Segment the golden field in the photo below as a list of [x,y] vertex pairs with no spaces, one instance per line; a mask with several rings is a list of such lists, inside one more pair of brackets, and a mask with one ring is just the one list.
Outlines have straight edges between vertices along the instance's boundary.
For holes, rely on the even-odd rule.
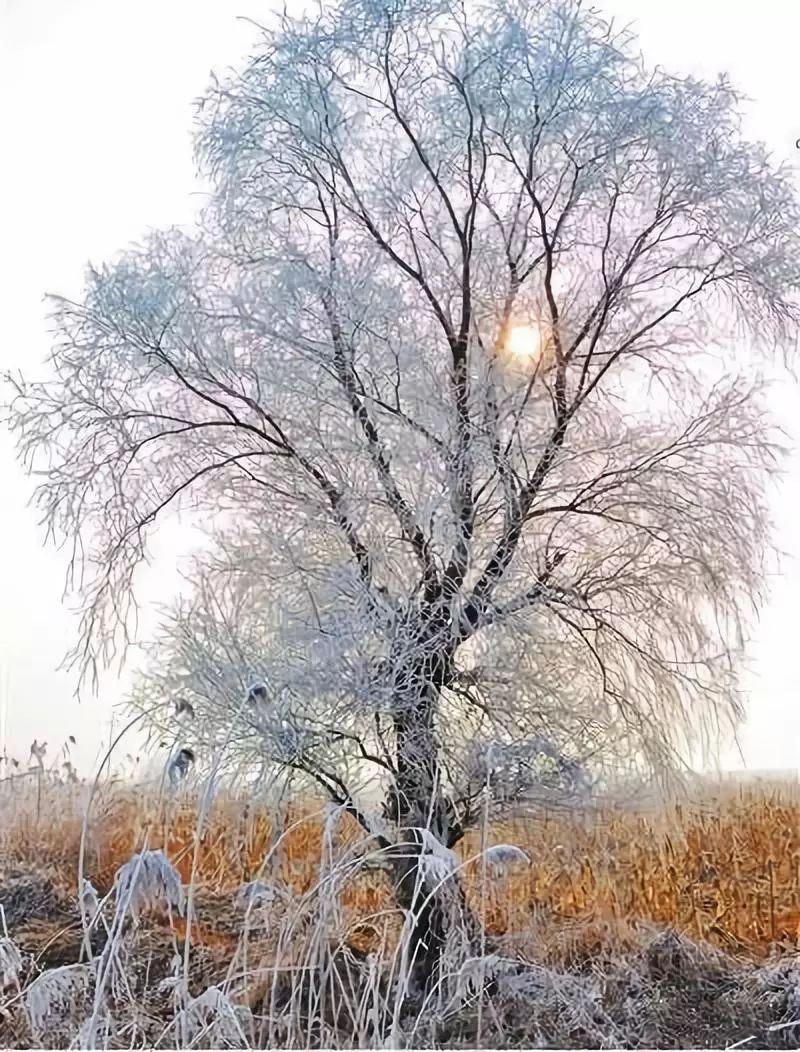
[[[582,815],[557,813],[521,818],[471,833],[458,847],[468,899],[491,934],[552,957],[589,952],[595,940],[623,939],[634,921],[670,927],[731,953],[757,960],[778,949],[795,951],[800,941],[800,796],[795,785],[718,788],[641,813],[610,805]],[[83,871],[103,895],[112,885],[115,872],[136,850],[163,848],[185,882],[205,893],[227,895],[246,881],[269,876],[301,896],[317,886],[321,870],[365,839],[355,822],[345,816],[326,824],[325,811],[315,803],[289,805],[279,817],[240,797],[223,795],[207,808],[203,822],[198,819],[199,800],[190,794],[167,801],[150,790],[109,786],[98,791],[90,806]],[[47,784],[37,795],[28,790],[6,791],[1,845],[5,864],[45,870],[75,893],[86,795],[81,786]],[[355,868],[352,876],[337,883],[347,942],[367,950],[392,937],[398,926],[386,877],[382,873]],[[531,863],[518,862],[499,870],[481,862],[481,848],[500,843],[514,844],[526,851]],[[236,939],[235,931],[198,911],[192,931],[192,942],[214,944]],[[272,846],[268,875],[263,864]]]
[[[90,1029],[94,1047],[358,1048],[393,1047],[717,1048],[756,1041],[754,1047],[795,1048],[800,1025],[800,795],[796,784],[706,787],[672,802],[606,802],[585,813],[549,812],[485,826],[469,834],[457,849],[466,897],[485,927],[477,945],[461,915],[452,920],[446,968],[422,1002],[409,992],[402,915],[395,909],[388,876],[357,823],[313,800],[274,808],[228,791],[209,801],[186,786],[174,797],[143,785],[64,783],[42,772],[0,783],[0,1044],[4,1047],[86,1047]],[[133,855],[161,850],[143,909],[122,893],[127,874],[145,872]],[[255,880],[276,894],[256,909],[242,908],[241,886]],[[485,848],[513,844],[527,854],[499,867]],[[88,914],[81,876],[93,884]]]

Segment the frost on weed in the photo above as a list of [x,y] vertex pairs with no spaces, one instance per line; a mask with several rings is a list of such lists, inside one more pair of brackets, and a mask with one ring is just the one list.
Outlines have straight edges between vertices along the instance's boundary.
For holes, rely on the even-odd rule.
[[12,986],[18,985],[23,964],[22,955],[15,942],[8,937],[0,938],[0,990],[5,990]]
[[233,1004],[217,986],[211,986],[197,997],[190,999],[184,1008],[176,1014],[173,1026],[176,1034],[179,1038],[183,1047],[218,1048],[247,1048],[248,1042],[245,1031],[253,1020],[249,1008]]
[[421,839],[420,871],[424,881],[429,890],[433,890],[451,878],[459,868],[459,859],[455,853],[443,845],[429,829],[418,829],[417,833]]
[[503,867],[517,863],[523,863],[529,865],[531,861],[530,857],[524,850],[517,846],[503,843],[488,848],[484,853],[485,860],[490,866]]
[[30,983],[25,992],[24,1002],[32,1033],[36,1041],[45,1047],[51,1047],[54,1040],[63,1039],[70,1040],[80,1029],[90,1002],[90,992],[94,975],[93,964],[73,964],[45,971]]
[[117,870],[115,884],[117,908],[125,911],[129,909],[134,918],[138,918],[140,912],[157,909],[163,907],[170,911],[174,908],[182,917],[184,909],[184,896],[179,873],[161,850],[151,850],[134,855]]
[[82,911],[86,919],[89,930],[95,925],[101,913],[102,905],[97,891],[89,880],[84,878],[81,883],[81,895],[80,893]]

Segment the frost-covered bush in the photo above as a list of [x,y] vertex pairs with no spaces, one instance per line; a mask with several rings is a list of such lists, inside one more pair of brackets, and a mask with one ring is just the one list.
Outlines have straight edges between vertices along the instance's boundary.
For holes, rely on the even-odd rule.
[[181,916],[184,910],[184,895],[179,873],[161,850],[151,850],[134,855],[119,868],[115,876],[116,909],[131,913],[135,919],[142,912],[163,908],[169,911],[174,910]]

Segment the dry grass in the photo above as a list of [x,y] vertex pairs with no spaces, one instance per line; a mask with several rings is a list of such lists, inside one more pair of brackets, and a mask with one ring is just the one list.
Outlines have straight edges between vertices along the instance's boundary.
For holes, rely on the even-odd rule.
[[[645,813],[609,804],[586,814],[541,814],[471,833],[458,848],[468,901],[483,919],[494,953],[485,960],[517,959],[549,979],[540,1004],[553,1010],[537,1031],[511,1037],[517,1023],[493,1006],[496,1034],[492,1041],[470,1014],[473,997],[462,998],[458,1034],[448,1032],[440,1009],[434,1030],[408,1038],[459,1044],[471,1026],[483,1041],[519,1044],[556,1037],[562,1047],[594,1042],[595,1030],[614,1042],[668,1046],[668,1020],[678,1019],[659,977],[686,973],[693,946],[704,946],[703,967],[723,985],[703,979],[709,997],[682,1026],[695,1036],[708,1031],[708,1042],[737,1039],[742,1023],[725,1030],[732,1010],[719,992],[764,982],[758,1012],[790,1012],[795,989],[800,1012],[800,977],[791,969],[770,994],[773,963],[780,958],[797,970],[800,945],[800,798],[794,786],[717,789],[691,802],[664,804]],[[92,796],[83,870],[101,896],[111,891],[116,873],[137,851],[163,849],[190,891],[192,965],[182,1009],[158,989],[187,955],[187,920],[161,912],[123,936],[126,983],[140,984],[129,1003],[148,1002],[144,1018],[136,1024],[151,1043],[165,1011],[203,1014],[209,984],[220,984],[243,1013],[259,1009],[272,1020],[269,1041],[323,1041],[296,1027],[308,997],[303,978],[316,968],[323,941],[332,962],[345,946],[362,962],[358,982],[367,984],[365,954],[387,963],[397,950],[402,926],[385,873],[351,863],[366,842],[355,822],[311,802],[289,805],[280,814],[233,794],[220,795],[208,808],[191,791],[167,800],[152,789],[109,785]],[[44,776],[34,792],[30,780],[0,785],[2,815],[0,897],[11,934],[32,968],[19,989],[44,970],[75,965],[85,941],[75,900],[82,832],[89,796],[86,786],[50,782]],[[242,911],[234,906],[234,891],[254,879],[286,889],[290,900],[274,905],[267,926],[243,929]],[[280,1030],[264,1004],[276,1001],[277,973],[294,977],[280,996],[292,1009],[295,1029]],[[530,857],[500,866],[488,864],[481,850],[499,843],[518,845]],[[638,1004],[636,1039],[629,1020],[594,1013],[609,997],[614,1005]],[[370,1044],[369,1027],[349,1020],[331,1023],[324,1040],[341,1045],[336,1026]],[[580,1025],[561,1011],[577,997],[587,999]],[[603,991],[568,985],[603,972]],[[627,990],[626,968],[646,977],[639,992]],[[676,932],[677,943],[659,943],[664,930]],[[362,990],[357,1017],[370,1017]],[[93,952],[102,950],[102,932],[93,932]],[[244,1044],[262,1045],[267,1038],[251,1033]],[[731,979],[735,966],[756,970]],[[12,1043],[26,1044],[19,1028]],[[239,1033],[239,1015],[227,1021]]]
[[[800,796],[789,787],[721,789],[694,803],[673,803],[648,816],[610,807],[582,815],[556,813],[492,826],[486,834],[471,833],[459,847],[468,896],[492,935],[525,935],[533,922],[590,921],[596,925],[623,926],[633,918],[673,927],[693,938],[757,958],[767,956],[774,944],[795,945],[800,935]],[[227,795],[213,802],[203,823],[198,822],[198,801],[190,795],[169,802],[146,790],[112,789],[101,792],[93,804],[85,871],[102,894],[110,889],[117,868],[144,846],[164,849],[187,885],[192,881],[208,891],[227,892],[262,874],[265,859],[282,833],[269,865],[271,875],[298,894],[306,894],[318,883],[323,855],[324,817],[318,805],[290,805],[278,819],[249,800]],[[86,796],[79,786],[48,787],[38,818],[25,797],[6,809],[1,845],[4,858],[46,869],[74,888]],[[359,873],[343,890],[343,904],[355,923],[391,908],[390,888],[380,873]],[[481,845],[518,844],[532,861],[485,868],[480,859]],[[344,815],[336,824],[334,852],[364,839],[355,822]]]

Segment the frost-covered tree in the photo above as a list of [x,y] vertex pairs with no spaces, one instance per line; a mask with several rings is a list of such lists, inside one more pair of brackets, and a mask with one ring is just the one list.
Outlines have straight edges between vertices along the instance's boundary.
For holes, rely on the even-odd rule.
[[89,672],[128,641],[134,575],[166,510],[191,506],[217,526],[217,544],[198,571],[198,591],[169,621],[140,704],[166,701],[196,715],[196,747],[234,743],[257,760],[301,772],[373,829],[357,789],[371,770],[385,794],[383,845],[409,838],[417,845],[397,865],[400,879],[415,873],[424,838],[399,831],[426,827],[449,848],[490,795],[508,803],[528,790],[543,757],[562,774],[591,755],[659,768],[680,752],[687,735],[738,714],[735,673],[750,611],[761,595],[760,562],[766,543],[765,484],[775,450],[760,404],[759,356],[794,341],[800,264],[799,213],[788,176],[741,136],[732,88],[647,71],[626,37],[572,0],[350,0],[311,17],[278,19],[239,76],[214,85],[201,105],[196,153],[214,189],[196,230],[161,232],[90,274],[81,302],[57,301],[54,375],[40,384],[20,380],[12,414],[25,461],[43,472],[37,493],[52,532],[72,540],[85,614],[77,657]]

